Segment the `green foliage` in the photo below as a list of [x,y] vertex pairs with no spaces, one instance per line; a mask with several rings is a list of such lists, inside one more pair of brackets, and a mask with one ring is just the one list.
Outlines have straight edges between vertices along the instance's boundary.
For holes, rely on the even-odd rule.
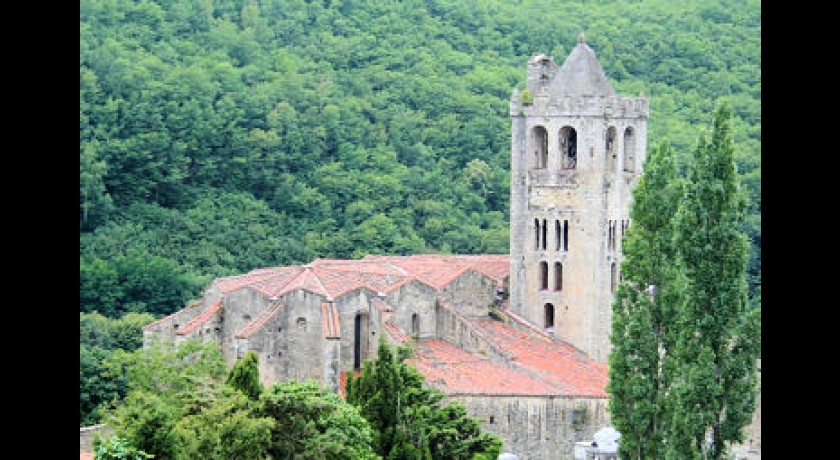
[[244,394],[253,400],[258,400],[260,395],[264,390],[259,378],[259,358],[255,351],[248,351],[242,358],[235,363],[227,377],[226,383]]
[[361,416],[356,408],[343,400],[336,394],[312,381],[300,382],[289,381],[277,383],[260,396],[261,413],[275,420],[276,424],[271,434],[271,446],[269,453],[273,458],[318,459],[338,460],[347,459],[379,459],[372,449],[373,435],[369,423]]
[[126,439],[119,436],[112,436],[104,440],[98,437],[94,439],[93,443],[94,451],[94,458],[98,460],[143,460],[155,457],[154,456],[133,447],[129,443]]
[[743,224],[746,200],[738,181],[728,105],[722,102],[714,112],[711,140],[701,136],[687,166],[685,178],[679,176],[670,147],[664,143],[650,153],[645,174],[634,192],[630,226],[624,244],[623,280],[614,300],[610,358],[609,407],[614,425],[621,432],[620,455],[624,458],[726,458],[729,445],[743,441],[743,429],[751,420],[757,404],[757,361],[760,356],[760,289],[757,303],[750,306],[748,298],[747,270],[749,243]]
[[187,395],[182,400],[182,417],[175,424],[172,430],[177,446],[177,458],[188,459],[199,458],[217,460],[237,459],[250,460],[261,460],[266,458],[271,441],[271,433],[276,423],[273,419],[259,415],[248,397],[240,392],[222,385],[216,385],[205,389],[204,394]]
[[80,4],[80,310],[117,318],[125,312],[149,312],[159,316],[177,310],[213,278],[267,266],[306,263],[315,258],[350,258],[372,253],[507,253],[508,245],[510,138],[508,104],[512,89],[524,87],[526,60],[539,53],[552,54],[560,64],[583,30],[617,92],[630,96],[645,92],[652,108],[648,129],[650,145],[668,137],[681,164],[688,164],[698,126],[720,98],[730,101],[737,170],[749,199],[742,225],[750,242],[747,283],[753,308],[760,304],[761,260],[761,2],[641,0],[632,2],[564,1],[562,12],[550,1],[308,2],[83,0]]
[[[751,196],[750,218],[745,222],[753,247],[749,269],[751,290],[760,284],[761,3],[702,0],[686,4],[657,0],[633,2],[566,1],[561,15],[552,1],[378,2],[286,2],[281,5],[244,1],[229,2],[85,0],[80,5],[80,252],[87,264],[111,264],[130,249],[173,262],[175,273],[202,280],[271,265],[307,262],[316,257],[351,257],[378,252],[506,252],[509,198],[509,99],[512,88],[523,88],[527,58],[545,52],[561,62],[583,29],[619,94],[647,94],[651,105],[650,140],[670,138],[677,152],[688,155],[698,123],[720,97],[731,101],[738,167]],[[115,316],[128,307],[167,310],[149,299],[124,297],[112,266],[89,274],[82,310]],[[494,174],[465,176],[470,162],[482,161]],[[503,219],[477,223],[472,214],[502,213]],[[364,240],[381,229],[381,238]]]
[[79,361],[80,371],[80,426],[86,426],[97,424],[100,419],[100,408],[115,399],[122,397],[125,393],[125,384],[121,379],[117,379],[104,375],[107,370],[104,362],[112,356],[113,352],[98,346],[91,346],[80,343],[80,357]]
[[364,363],[359,377],[349,376],[346,386],[347,402],[358,408],[362,416],[367,419],[374,431],[374,448],[376,453],[387,459],[445,459],[472,460],[475,455],[488,455],[495,459],[501,450],[502,442],[497,436],[482,432],[478,421],[468,415],[460,403],[454,402],[447,404],[442,403],[443,393],[425,386],[423,377],[404,361],[412,355],[410,346],[402,346],[392,349],[384,340],[380,338],[376,359]]
[[250,400],[241,392],[223,383],[227,371],[218,346],[193,340],[182,343],[176,350],[157,344],[149,348],[126,352],[118,349],[107,364],[110,374],[126,378],[129,391],[124,399],[110,406],[102,420],[133,447],[160,458],[186,459],[193,458],[223,459],[232,458],[263,459],[269,447],[274,420],[258,415]]
[[92,425],[99,422],[100,408],[112,400],[122,398],[126,393],[126,385],[123,378],[107,374],[106,361],[111,359],[116,349],[130,351],[142,347],[142,327],[155,318],[149,313],[128,313],[118,319],[112,319],[97,313],[80,313],[80,426]]
[[673,217],[679,204],[681,191],[675,154],[667,140],[649,151],[644,174],[634,190],[630,213],[632,224],[628,229],[622,242],[623,258],[621,282],[614,298],[610,340],[612,344],[609,360],[608,407],[613,425],[622,435],[619,448],[621,457],[634,459],[663,458],[663,441],[669,427],[667,414],[669,381],[673,378],[672,355],[674,348],[674,335],[675,307],[681,289],[675,269],[676,249],[674,243]]
[[93,258],[80,257],[80,311],[85,312],[98,312],[110,317],[117,317],[129,312],[160,314],[168,314],[183,307],[184,302],[197,294],[199,286],[192,277],[182,271],[171,260],[134,251],[109,260]]
[[730,108],[724,103],[715,110],[711,138],[702,135],[688,170],[685,192],[676,216],[676,240],[679,264],[685,279],[685,289],[676,322],[679,326],[675,353],[677,378],[673,380],[672,394],[674,407],[670,421],[672,428],[668,445],[670,454],[683,458],[725,458],[729,443],[743,441],[743,429],[751,420],[756,406],[757,390],[757,361],[760,356],[760,308],[748,309],[747,270],[749,243],[742,226],[746,202],[736,174]]

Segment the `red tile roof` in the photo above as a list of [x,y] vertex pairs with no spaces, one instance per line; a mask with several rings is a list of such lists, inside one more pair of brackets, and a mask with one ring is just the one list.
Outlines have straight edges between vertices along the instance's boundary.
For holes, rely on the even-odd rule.
[[417,344],[413,358],[409,361],[424,377],[430,385],[448,394],[516,395],[544,395],[558,393],[557,389],[551,385],[531,377],[515,369],[493,361],[486,357],[466,351],[444,340],[421,340]]
[[221,301],[217,301],[183,326],[178,328],[176,332],[177,335],[185,335],[192,332],[213,316],[221,307]]
[[388,321],[383,324],[383,327],[391,344],[402,344],[407,342],[411,339],[405,332],[400,329],[391,321]]
[[606,398],[607,364],[598,363],[576,348],[562,340],[532,331],[523,331],[488,317],[460,319],[482,331],[481,338],[489,347],[504,351],[511,356],[507,366],[491,361],[489,357],[467,351],[440,340],[422,340],[418,342],[413,363],[431,385],[449,394],[518,395],[555,395]]
[[237,338],[247,338],[262,327],[268,321],[284,308],[283,304],[278,302],[266,308],[253,320],[244,326],[235,336]]
[[264,268],[252,271],[246,274],[215,279],[212,285],[223,293],[246,287],[250,287],[271,297],[279,296],[297,289],[303,289],[323,296],[329,299],[334,299],[354,290],[364,288],[376,292],[389,292],[415,279],[439,290],[466,271],[474,270],[501,282],[507,277],[509,270],[509,255],[414,255],[410,256],[369,256],[361,260],[347,260],[317,259],[307,265],[301,266]]
[[415,278],[439,290],[467,271],[474,270],[498,281],[502,280],[508,276],[510,265],[509,255],[427,255],[394,256],[369,255],[363,260],[387,262],[404,269]]
[[340,325],[338,313],[336,307],[331,303],[322,303],[321,307],[321,311],[322,333],[324,338],[340,338],[341,334],[340,329]]
[[186,308],[182,309],[148,324],[142,328],[144,331],[149,330],[176,316],[177,315],[193,309],[198,308],[202,303],[202,299],[192,301]]

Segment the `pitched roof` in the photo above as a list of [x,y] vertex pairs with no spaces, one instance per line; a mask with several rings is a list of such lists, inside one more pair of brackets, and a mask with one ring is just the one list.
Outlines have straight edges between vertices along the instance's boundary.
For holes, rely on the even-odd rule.
[[266,308],[255,318],[241,329],[235,336],[237,338],[247,338],[262,327],[273,317],[284,308],[283,304],[278,302],[273,304]]
[[214,304],[207,308],[183,326],[179,327],[176,333],[178,335],[185,335],[195,330],[212,317],[215,313],[221,309],[221,301],[216,301]]
[[410,337],[405,332],[400,329],[391,321],[386,321],[383,325],[388,339],[391,344],[403,344],[409,341]]
[[423,254],[421,255],[399,256],[389,256],[369,255],[364,260],[388,262],[403,269],[413,277],[437,289],[441,289],[465,272],[471,270],[479,272],[499,282],[508,276],[510,265],[510,259],[508,254],[490,255],[445,255]]
[[482,339],[491,348],[504,351],[509,358],[506,366],[494,361],[488,356],[468,351],[441,340],[418,340],[412,363],[431,385],[449,394],[516,395],[552,395],[606,398],[607,366],[593,360],[576,348],[562,340],[532,331],[524,331],[488,317],[484,318],[461,318],[483,332]]
[[616,93],[605,73],[594,52],[586,43],[582,33],[576,46],[567,57],[557,73],[552,84],[554,90],[560,94],[602,96],[616,96]]
[[321,308],[321,313],[322,331],[323,337],[328,339],[333,338],[340,338],[341,335],[339,318],[337,310],[333,303],[322,303]]
[[213,281],[212,285],[225,293],[248,286],[271,297],[279,296],[297,289],[307,290],[332,300],[357,289],[364,288],[376,292],[389,292],[413,280],[417,280],[437,289],[442,288],[468,270],[474,270],[500,282],[509,274],[509,254],[494,255],[424,255],[402,256],[369,256],[360,260],[317,259],[306,265],[300,266],[266,268],[252,271],[243,275],[220,278]]
[[436,339],[434,340],[423,340],[418,343],[410,362],[424,377],[430,385],[448,394],[516,395],[546,395],[558,392],[550,384],[540,381],[514,369],[493,361],[487,357],[468,352],[448,342]]
[[176,316],[199,307],[203,304],[200,298],[192,302],[184,308],[169,315],[165,316],[146,325],[141,328],[145,331],[150,330]]

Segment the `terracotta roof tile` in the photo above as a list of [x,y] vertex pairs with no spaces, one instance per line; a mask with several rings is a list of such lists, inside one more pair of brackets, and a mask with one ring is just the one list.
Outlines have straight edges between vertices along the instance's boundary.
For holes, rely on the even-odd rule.
[[340,338],[341,335],[339,317],[336,307],[331,303],[322,303],[321,308],[321,315],[322,331],[323,337],[328,339],[333,338]]
[[547,334],[537,328],[521,330],[489,317],[473,318],[462,315],[442,301],[441,307],[450,311],[476,336],[489,348],[507,358],[507,366],[491,361],[488,356],[471,352],[439,340],[422,340],[418,342],[413,363],[432,385],[450,394],[534,395],[539,394],[606,398],[607,365],[594,361],[584,353],[567,342]]
[[176,333],[178,335],[185,335],[192,332],[202,324],[211,318],[215,313],[219,311],[222,305],[220,300],[212,305],[183,326],[179,328]]
[[402,344],[407,342],[411,339],[405,332],[400,329],[391,321],[388,321],[383,324],[383,326],[391,344]]
[[235,336],[237,338],[247,338],[260,329],[273,317],[284,308],[283,304],[278,302],[273,304],[266,308],[253,320],[244,326]]
[[254,270],[246,274],[219,278],[213,281],[212,286],[216,287],[224,294],[248,285],[252,285],[268,278],[274,277],[288,269],[287,267],[275,267],[273,268],[266,268]]
[[516,366],[541,380],[551,383],[562,389],[562,394],[593,397],[607,397],[605,390],[607,382],[607,365],[593,360],[580,350],[568,343],[556,337],[550,337],[530,331],[526,332],[504,324],[491,318],[487,317],[474,320],[485,332],[490,342],[512,354],[515,359]]
[[371,299],[370,303],[375,307],[382,313],[391,313],[395,311],[395,308],[390,305],[378,297]]
[[198,299],[193,301],[183,309],[182,309],[148,324],[142,328],[144,331],[149,330],[171,319],[175,316],[200,307],[202,303],[202,299]]
[[272,297],[278,296],[297,289],[303,289],[333,299],[359,288],[365,288],[375,292],[389,292],[415,279],[439,290],[465,272],[473,269],[500,282],[507,277],[509,270],[509,255],[414,255],[410,256],[369,256],[360,260],[317,259],[305,266],[275,267],[253,270],[247,274],[215,279],[212,285],[224,294],[245,287],[250,287]]
[[421,340],[416,347],[414,355],[409,361],[424,377],[430,385],[448,394],[520,395],[539,395],[556,394],[560,392],[556,387],[480,355],[468,352],[443,340]]

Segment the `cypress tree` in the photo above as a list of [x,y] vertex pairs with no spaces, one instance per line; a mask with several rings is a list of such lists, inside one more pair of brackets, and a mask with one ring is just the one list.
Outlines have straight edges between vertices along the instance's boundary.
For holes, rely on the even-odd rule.
[[688,167],[685,190],[675,221],[678,261],[685,285],[676,323],[678,330],[674,356],[676,360],[675,376],[669,398],[671,408],[667,458],[691,459],[696,458],[723,459],[730,443],[743,441],[743,429],[750,421],[755,410],[757,397],[757,363],[760,353],[760,308],[748,309],[746,269],[748,256],[748,240],[742,231],[746,200],[740,190],[734,160],[734,151],[729,122],[732,115],[725,104],[715,109],[711,140],[702,135]]
[[253,351],[248,351],[242,358],[235,363],[228,375],[226,382],[228,384],[244,393],[250,399],[254,401],[258,400],[260,395],[263,391],[263,387],[259,379],[258,355]]
[[650,153],[645,166],[645,172],[634,191],[630,214],[632,224],[628,229],[622,242],[624,257],[622,268],[622,281],[618,287],[613,305],[611,340],[612,347],[609,359],[608,407],[615,427],[622,434],[619,454],[621,458],[630,459],[662,458],[664,434],[667,425],[665,400],[669,377],[670,350],[672,349],[674,308],[679,289],[676,283],[673,219],[679,202],[680,188],[674,154],[668,142],[664,141]]

